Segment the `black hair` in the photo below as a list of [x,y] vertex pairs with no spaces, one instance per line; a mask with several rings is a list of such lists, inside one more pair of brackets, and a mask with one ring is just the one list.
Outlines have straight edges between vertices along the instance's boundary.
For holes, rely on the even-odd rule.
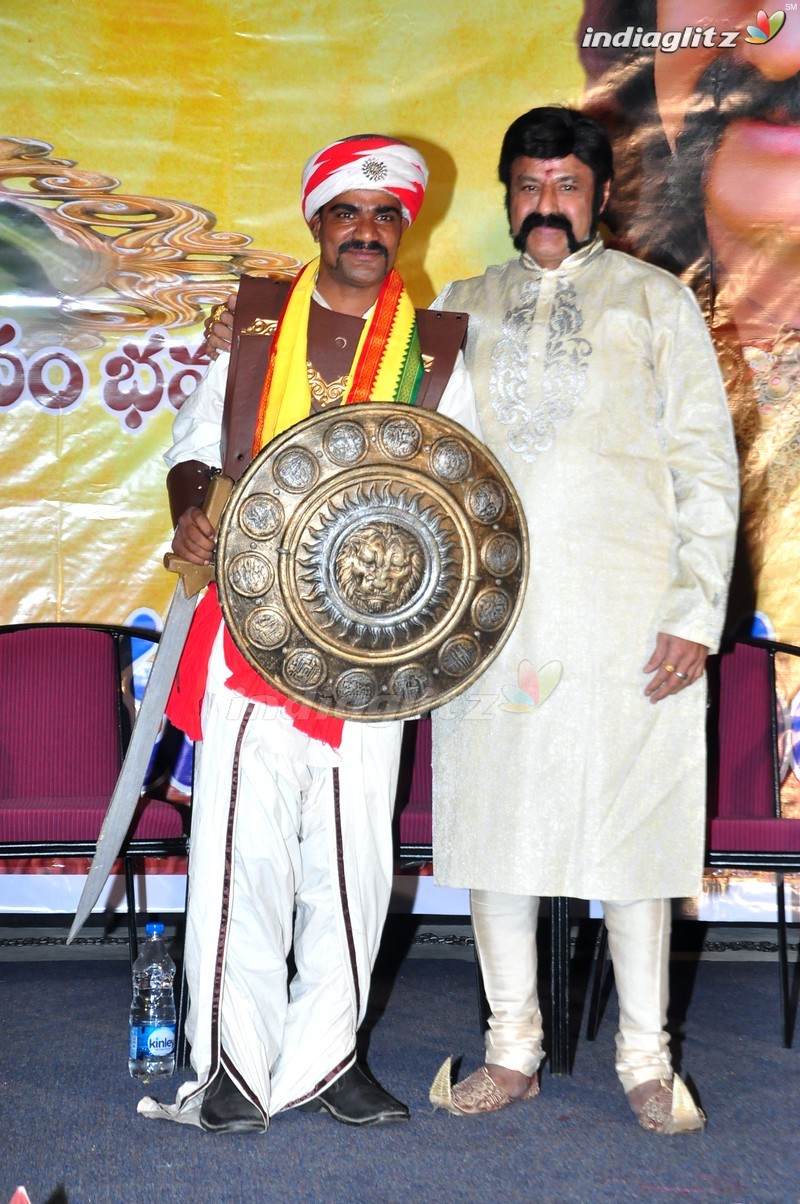
[[517,118],[507,130],[503,140],[498,168],[500,181],[509,188],[512,162],[521,156],[542,159],[565,158],[572,154],[591,169],[597,183],[603,185],[614,177],[613,158],[610,140],[604,128],[599,122],[577,110],[559,106],[545,106],[533,109]]

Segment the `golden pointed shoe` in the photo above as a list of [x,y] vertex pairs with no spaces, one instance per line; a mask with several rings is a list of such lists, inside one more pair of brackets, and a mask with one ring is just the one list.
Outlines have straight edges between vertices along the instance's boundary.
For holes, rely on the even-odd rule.
[[639,1124],[647,1131],[663,1135],[674,1135],[682,1133],[701,1131],[705,1128],[706,1116],[696,1104],[682,1080],[675,1073],[671,1083],[663,1078],[642,1105],[638,1108],[631,1100],[631,1105],[638,1116]]
[[429,1092],[429,1099],[435,1108],[441,1108],[455,1115],[464,1116],[495,1112],[515,1103],[536,1098],[540,1091],[538,1073],[534,1074],[530,1085],[523,1095],[513,1098],[495,1083],[485,1066],[479,1068],[460,1083],[452,1086],[452,1058],[447,1058],[437,1073]]

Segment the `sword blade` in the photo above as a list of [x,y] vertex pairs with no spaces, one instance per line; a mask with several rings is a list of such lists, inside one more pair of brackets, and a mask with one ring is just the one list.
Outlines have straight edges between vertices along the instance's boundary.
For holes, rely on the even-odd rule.
[[[194,612],[197,592],[214,578],[214,565],[198,566],[169,553],[165,558],[166,567],[181,574],[167,615],[150,676],[116,785],[97,841],[95,853],[66,943],[70,943],[81,929],[98,899],[121,848],[139,802],[153,748]],[[219,474],[210,483],[202,509],[216,531],[233,485],[232,478]]]
[[195,608],[196,597],[186,598],[183,581],[179,579],[165,622],[149,678],[115,788],[98,837],[95,853],[66,943],[70,943],[82,928],[99,897],[121,848],[137,807],[155,742]]

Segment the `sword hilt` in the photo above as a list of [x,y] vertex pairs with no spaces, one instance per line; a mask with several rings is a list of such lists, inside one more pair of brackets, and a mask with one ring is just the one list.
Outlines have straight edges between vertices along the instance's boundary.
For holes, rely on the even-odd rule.
[[[164,556],[164,564],[168,571],[175,572],[181,577],[186,597],[191,598],[215,578],[215,564],[198,565],[170,551]],[[216,531],[233,486],[233,478],[220,474],[213,477],[207,491],[202,509],[209,521]]]

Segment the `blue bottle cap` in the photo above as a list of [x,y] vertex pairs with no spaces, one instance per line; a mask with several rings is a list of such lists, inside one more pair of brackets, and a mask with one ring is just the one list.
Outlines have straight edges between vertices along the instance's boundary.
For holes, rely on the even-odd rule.
[[146,933],[149,937],[154,935],[159,936],[163,934],[164,928],[164,924],[160,922],[148,922],[146,925]]

